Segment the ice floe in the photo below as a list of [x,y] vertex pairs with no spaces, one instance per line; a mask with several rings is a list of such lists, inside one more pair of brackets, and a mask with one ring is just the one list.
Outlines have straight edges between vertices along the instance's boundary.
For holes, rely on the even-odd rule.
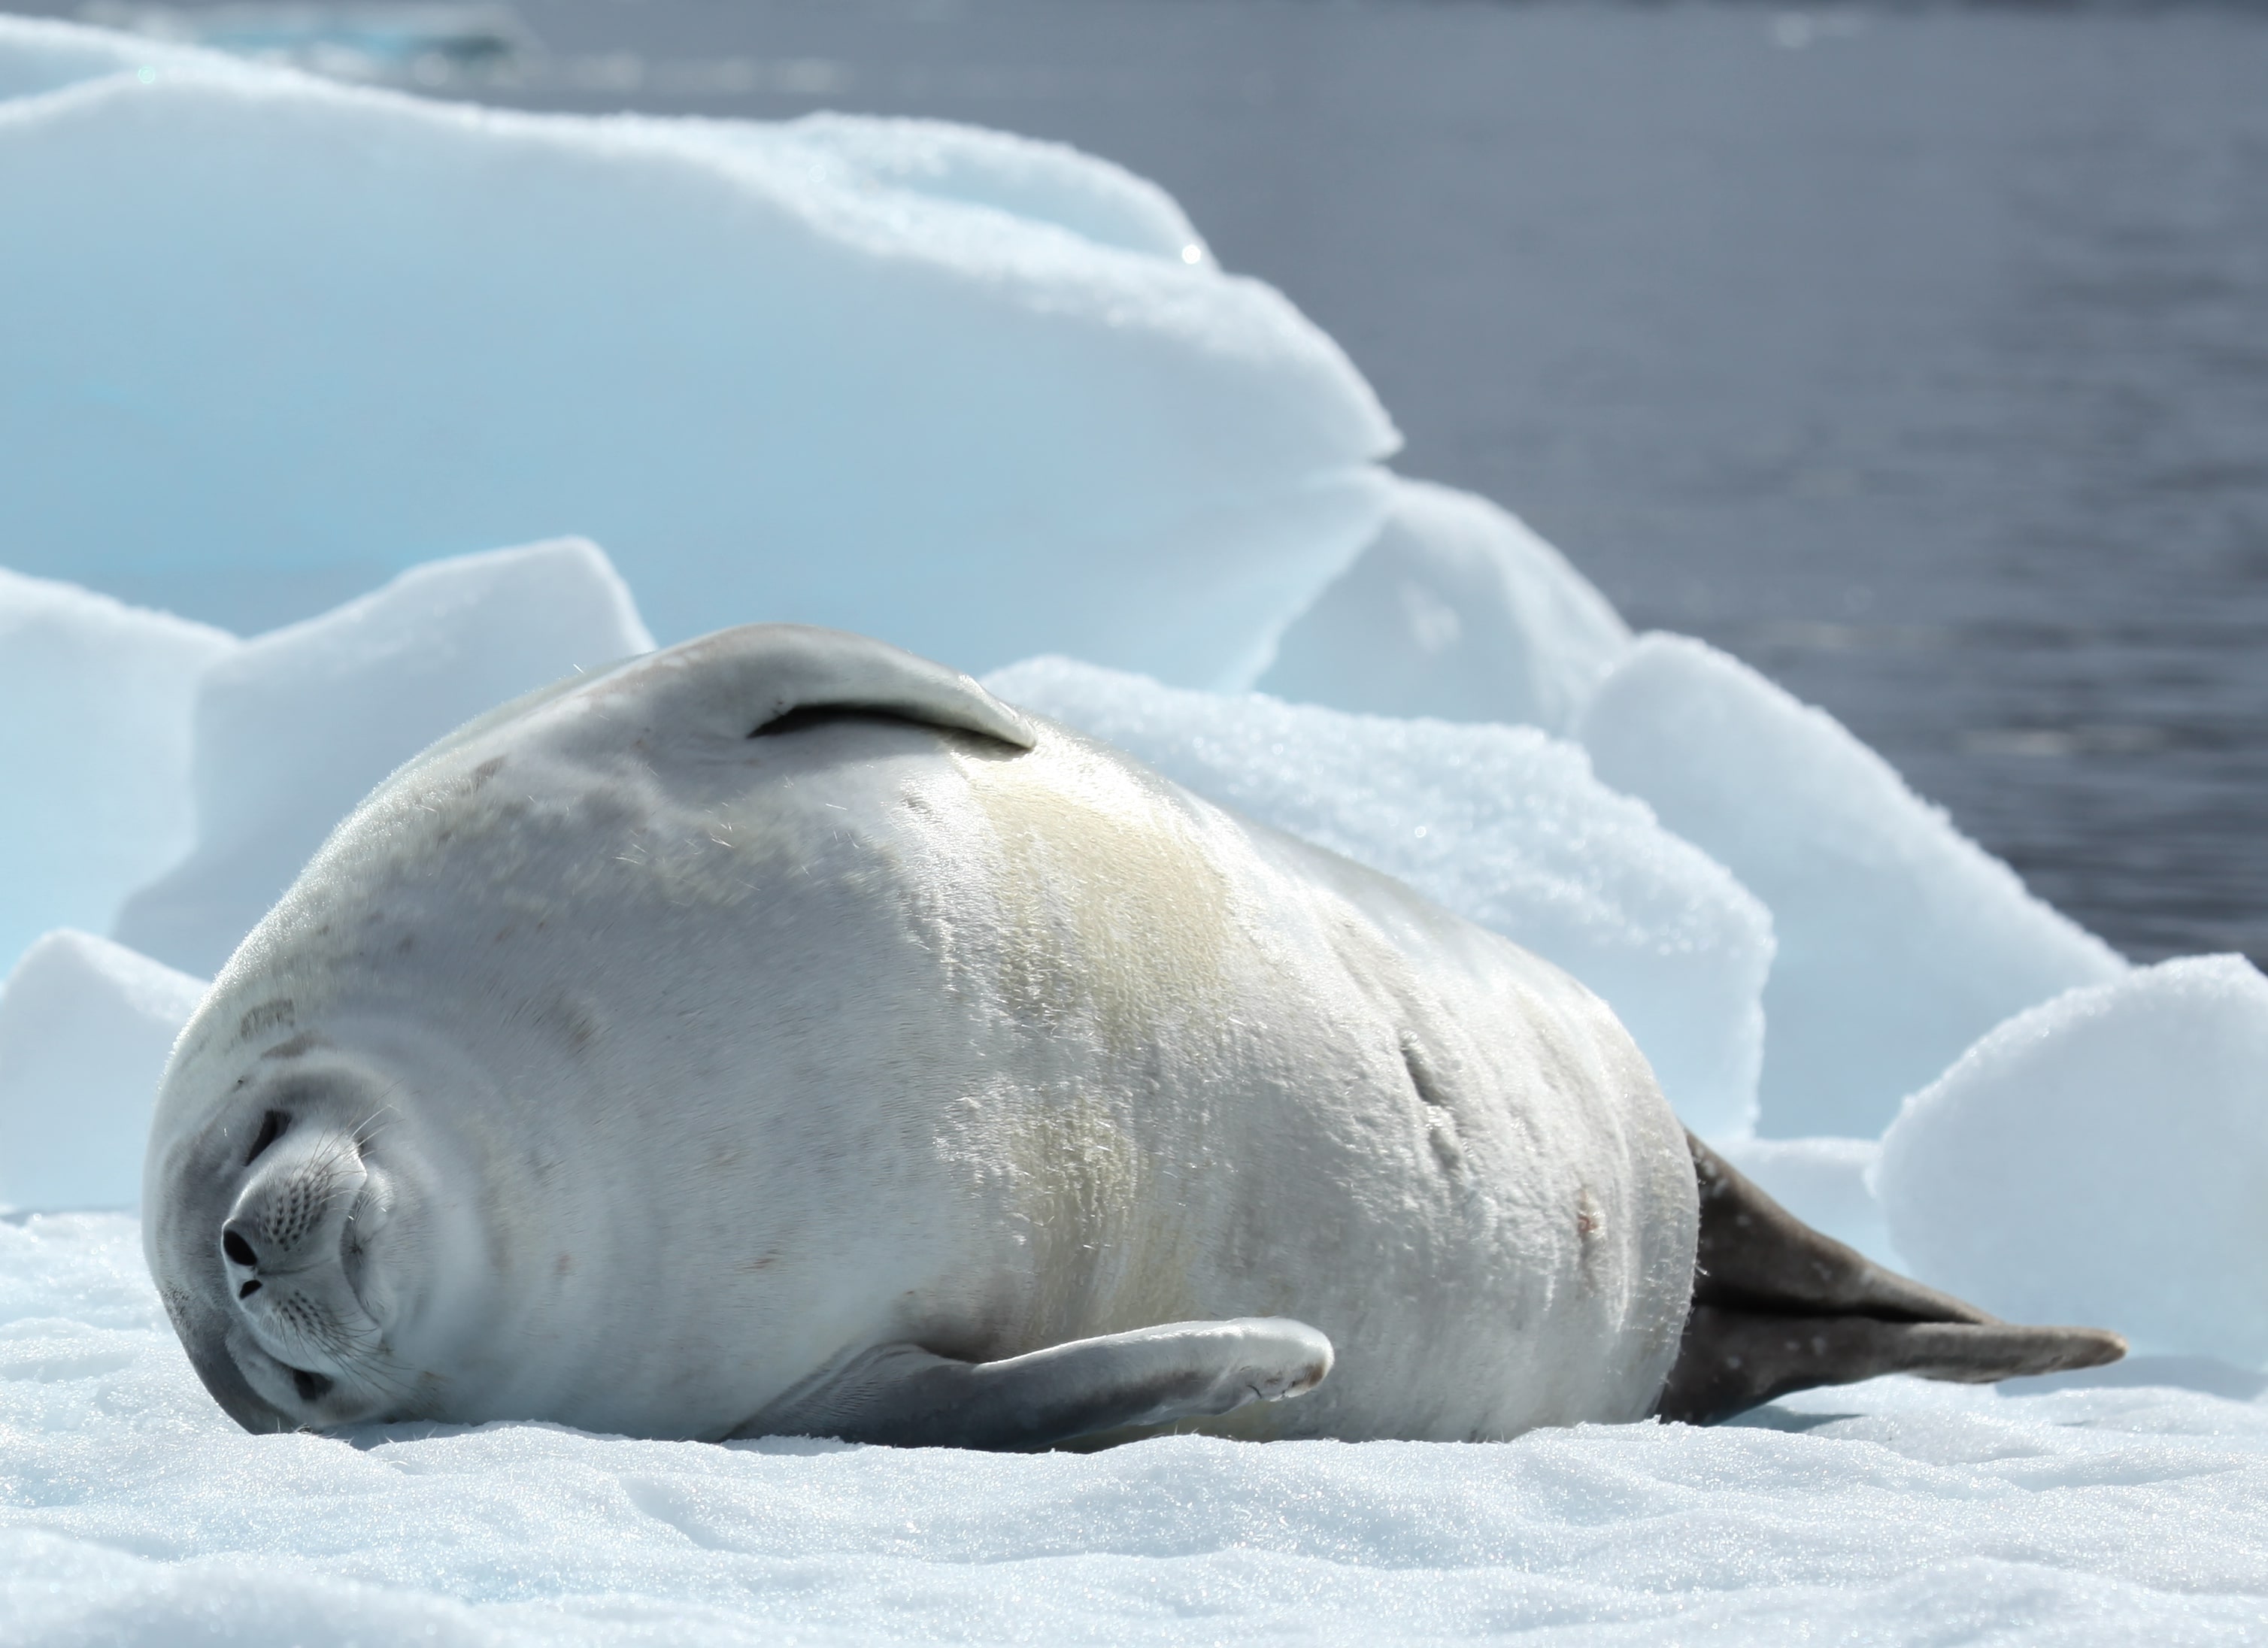
[[0,567],[0,853],[10,872],[0,877],[0,968],[41,933],[54,928],[107,929],[125,895],[180,858],[192,840],[188,785],[195,686],[205,669],[236,645],[226,632],[157,612],[136,609],[70,584],[23,577]]
[[1049,143],[850,116],[787,124],[549,117],[440,104],[145,42],[0,18],[0,85],[48,90],[0,103],[0,302],[14,313],[99,319],[0,329],[0,449],[11,454],[8,560],[249,629],[301,615],[423,559],[579,531],[608,545],[665,640],[753,620],[789,619],[853,629],[980,668],[1053,649],[1192,684],[1243,684],[1263,666],[1278,632],[1371,538],[1386,508],[1393,425],[1338,348],[1269,286],[1222,272],[1169,199],[1116,167]]
[[1877,1177],[1892,1239],[1919,1275],[2015,1320],[2111,1322],[2146,1348],[2206,1352],[2254,1366],[2268,1361],[2268,981],[2240,955],[2179,959],[2061,996],[1999,1026],[1904,1106],[1884,1137]]
[[1392,511],[1352,567],[1318,597],[1285,633],[1260,689],[1283,698],[1390,716],[1528,724],[1564,733],[1603,677],[1630,648],[1631,633],[1608,602],[1554,548],[1504,510],[1475,495],[1429,483],[1396,480]]
[[1604,783],[1646,801],[1665,825],[1722,863],[1771,909],[1780,950],[1764,997],[1769,1033],[1760,1089],[1760,1130],[1772,1136],[1878,1135],[1906,1093],[1926,1084],[1999,1019],[2074,986],[2113,979],[2125,965],[2107,945],[2030,894],[2012,871],[1959,833],[1942,810],[1916,797],[1889,764],[1822,710],[1806,705],[1732,657],[1688,636],[1643,636],[1585,706],[1577,732]]
[[120,945],[91,934],[62,930],[44,936],[24,953],[0,989],[0,1207],[127,1208],[140,1201],[141,1162],[158,1081],[178,1032],[204,992],[208,981],[181,974]]
[[196,682],[194,748],[195,845],[186,858],[127,901],[116,925],[121,939],[173,966],[210,976],[282,893],[338,820],[397,765],[463,722],[507,700],[576,672],[609,664],[652,645],[626,586],[594,545],[565,540],[423,565],[332,612],[250,640],[205,672]]

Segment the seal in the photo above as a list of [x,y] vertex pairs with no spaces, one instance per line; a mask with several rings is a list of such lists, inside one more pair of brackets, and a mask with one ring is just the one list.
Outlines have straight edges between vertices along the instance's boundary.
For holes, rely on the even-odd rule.
[[1172,1425],[1243,1437],[1489,1438],[1574,1421],[1717,1417],[1787,1388],[1904,1367],[1964,1379],[2077,1365],[2119,1354],[2113,1335],[2009,1327],[1878,1268],[1797,1223],[1684,1134],[1614,1014],[1557,968],[1351,862],[1223,812],[1108,747],[995,700],[969,679],[867,639],[789,625],[730,629],[548,688],[479,718],[402,767],[347,819],[229,962],[179,1041],[160,1088],[145,1171],[146,1252],[169,1313],[208,1389],[249,1430],[528,1418],[658,1438],[810,1433],[882,1443],[1025,1448],[1121,1440]]

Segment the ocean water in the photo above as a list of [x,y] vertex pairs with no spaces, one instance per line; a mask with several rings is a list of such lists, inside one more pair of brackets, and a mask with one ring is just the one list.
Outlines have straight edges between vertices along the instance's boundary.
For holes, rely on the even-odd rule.
[[[1175,193],[1226,265],[1273,281],[1342,342],[1376,385],[1408,438],[1403,470],[1477,489],[1518,510],[1596,579],[1634,625],[1683,629],[1732,650],[1845,720],[2047,897],[2136,957],[2234,948],[2268,956],[2268,11],[2242,7],[1780,10],[1766,6],[1443,4],[1404,0],[524,0],[412,32],[277,33],[220,40],[431,92],[526,107],[783,117],[824,107],[947,117],[1061,139],[1121,161]],[[85,16],[195,33],[212,15],[114,5]]]

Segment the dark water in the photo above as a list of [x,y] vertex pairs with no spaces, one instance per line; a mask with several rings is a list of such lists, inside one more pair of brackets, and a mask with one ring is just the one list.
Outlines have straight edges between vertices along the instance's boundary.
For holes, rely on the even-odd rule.
[[2268,951],[2268,10],[1867,10],[1237,0],[521,0],[513,40],[404,57],[387,70],[444,92],[535,107],[786,116],[821,107],[941,115],[1066,140],[1152,176],[1180,197],[1226,264],[1274,282],[1349,348],[1407,432],[1404,471],[1474,487],[1518,509],[1585,567],[1636,624],[1678,627],[1725,644],[1842,718],[2047,896],[2136,956],[2230,948]]

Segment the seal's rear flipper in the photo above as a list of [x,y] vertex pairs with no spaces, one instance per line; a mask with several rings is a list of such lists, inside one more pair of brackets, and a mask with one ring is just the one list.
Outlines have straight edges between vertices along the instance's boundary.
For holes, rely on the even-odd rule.
[[907,1343],[876,1346],[792,1392],[736,1431],[736,1435],[813,1435],[900,1446],[945,1446],[992,1450],[1037,1450],[1100,1432],[1224,1414],[1255,1400],[1279,1400],[1311,1390],[1329,1371],[1334,1356],[1328,1338],[1306,1324],[1278,1318],[1174,1324],[1076,1341],[997,1362],[974,1363],[946,1357]]
[[1700,1196],[1700,1226],[1693,1306],[1678,1356],[1655,1410],[1661,1418],[1697,1424],[1714,1423],[1797,1389],[1851,1382],[1895,1372],[1970,1383],[2095,1365],[2123,1357],[2124,1339],[2102,1329],[2016,1327],[1880,1266],[1797,1219],[1690,1134]]

